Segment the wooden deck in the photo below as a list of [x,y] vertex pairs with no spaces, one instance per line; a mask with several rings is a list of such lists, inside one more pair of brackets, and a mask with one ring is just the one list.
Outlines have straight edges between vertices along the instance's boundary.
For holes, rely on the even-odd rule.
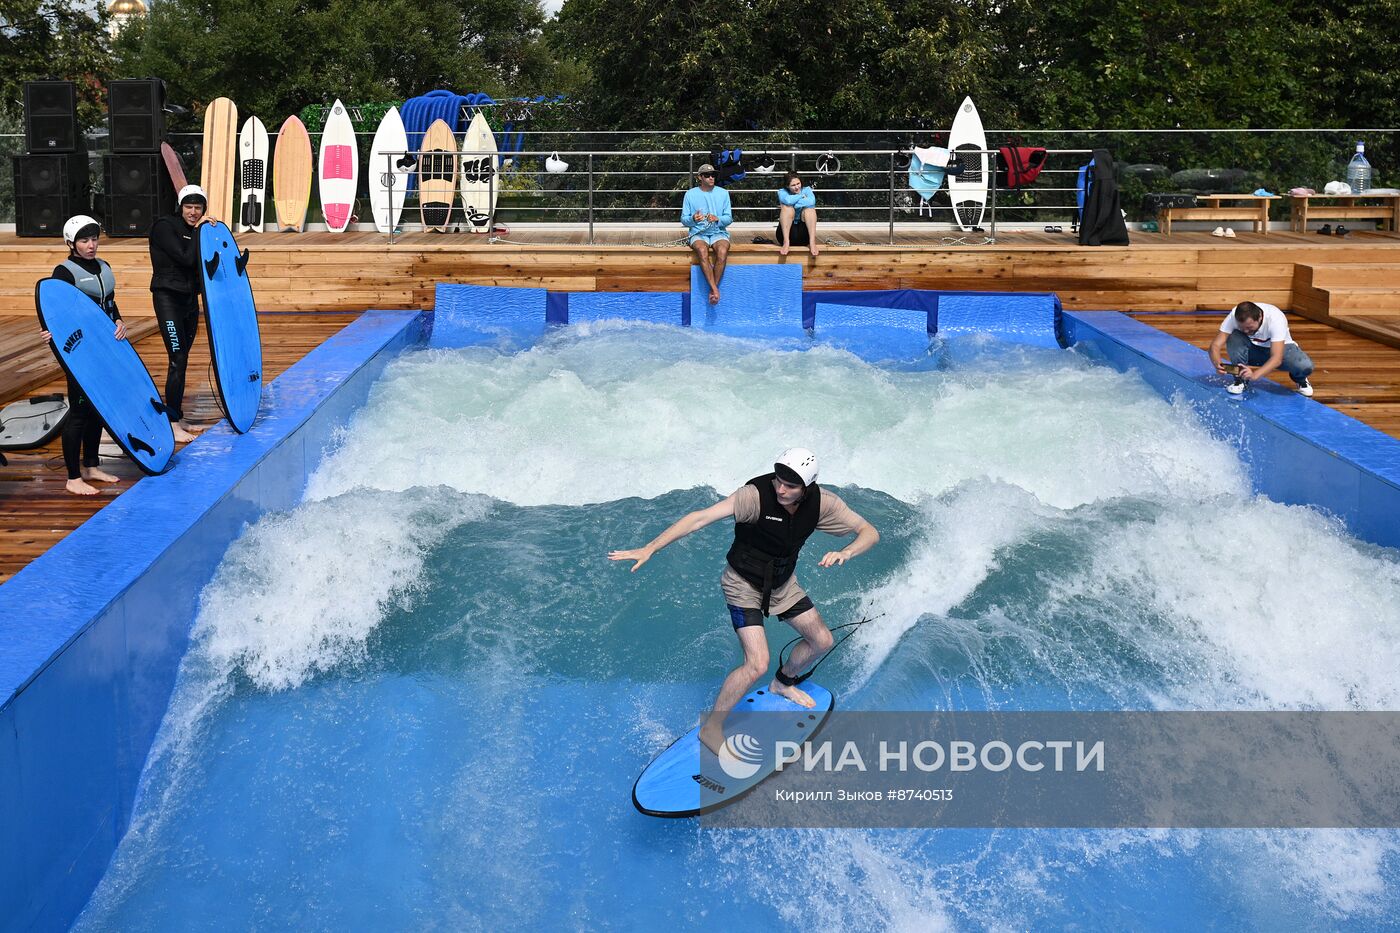
[[[1135,234],[1130,247],[1080,248],[1070,233],[1001,232],[995,244],[975,245],[976,237],[915,225],[896,227],[896,245],[889,246],[886,228],[821,227],[820,235],[830,243],[815,261],[796,248],[784,261],[775,246],[753,244],[752,237],[773,235],[767,225],[736,225],[731,263],[800,262],[808,289],[922,288],[995,291],[1056,291],[1067,308],[1122,310],[1200,347],[1208,345],[1226,309],[1245,299],[1268,301],[1292,311],[1294,334],[1316,363],[1316,399],[1400,439],[1400,234],[1356,233],[1343,239],[1279,230],[1224,240],[1205,233]],[[585,229],[517,228],[501,243],[482,236],[411,233],[393,240],[371,232],[248,235],[239,240],[254,253],[250,268],[263,317],[266,371],[271,379],[367,308],[430,309],[435,284],[442,281],[588,291],[678,291],[688,288],[690,257],[670,227],[598,227],[591,246]],[[58,442],[40,451],[10,454],[11,466],[0,471],[0,580],[6,579],[138,479],[133,466],[115,464],[124,481],[92,499],[67,495]],[[32,289],[63,255],[61,242],[0,234],[0,403],[42,391],[63,391],[63,381],[49,349],[38,341]],[[164,385],[165,359],[150,309],[148,255],[145,240],[110,239],[100,249],[118,274],[118,302],[158,385]],[[209,384],[207,345],[202,336],[195,344],[187,409],[197,423],[219,418]]]
[[[141,472],[125,457],[103,462],[103,467],[121,478],[118,484],[101,486],[101,494],[89,497],[74,496],[65,491],[66,476],[59,438],[38,450],[6,453],[10,466],[0,468],[0,583],[13,575],[142,478]],[[264,374],[270,381],[355,318],[355,314],[331,313],[308,315],[272,315],[264,317]],[[208,346],[202,325],[192,351],[187,372],[186,414],[194,423],[208,425],[222,419],[210,382]],[[158,386],[163,388],[167,365],[164,347],[152,324],[135,344]],[[48,349],[51,378],[31,389],[0,399],[0,403],[35,392],[66,392],[66,383]]]

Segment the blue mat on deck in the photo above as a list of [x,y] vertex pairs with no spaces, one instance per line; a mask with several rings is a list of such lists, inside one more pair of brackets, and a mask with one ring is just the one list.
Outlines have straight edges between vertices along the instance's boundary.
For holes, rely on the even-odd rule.
[[459,284],[437,284],[429,346],[438,347],[464,346],[487,338],[511,335],[531,337],[543,332],[546,323],[547,291],[541,288],[521,288]]
[[709,287],[699,266],[691,266],[691,320],[693,325],[740,335],[802,336],[802,265],[792,264],[729,265],[720,284],[721,300],[717,305],[709,305]]

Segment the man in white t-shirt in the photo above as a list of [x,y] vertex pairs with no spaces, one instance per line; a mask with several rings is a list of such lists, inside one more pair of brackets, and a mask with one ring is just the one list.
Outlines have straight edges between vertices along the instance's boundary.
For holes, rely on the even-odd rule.
[[[1247,383],[1257,380],[1280,368],[1287,372],[1302,395],[1312,397],[1315,391],[1308,380],[1314,369],[1313,362],[1291,337],[1287,320],[1282,310],[1271,304],[1245,301],[1239,304],[1224,320],[1209,349],[1210,357],[1218,373],[1233,373],[1234,381],[1226,388],[1231,395],[1241,395]],[[1223,359],[1222,352],[1228,353],[1228,363]]]

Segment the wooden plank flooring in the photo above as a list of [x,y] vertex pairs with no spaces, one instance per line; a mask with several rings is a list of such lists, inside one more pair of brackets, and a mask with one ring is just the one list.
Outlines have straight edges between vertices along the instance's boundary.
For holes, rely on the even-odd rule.
[[[99,495],[88,497],[73,496],[64,489],[66,478],[59,438],[40,450],[6,453],[10,466],[0,467],[0,582],[13,575],[142,478],[140,471],[125,457],[105,463],[103,467],[121,478],[120,483],[102,487]],[[339,313],[312,315],[266,315],[262,318],[265,379],[272,380],[355,318],[355,314]],[[210,383],[208,346],[202,323],[189,360],[185,413],[196,424],[211,425],[222,418]],[[153,326],[135,344],[158,386],[163,388],[167,365],[164,347]],[[32,390],[36,392],[65,392],[66,383],[60,374]]]

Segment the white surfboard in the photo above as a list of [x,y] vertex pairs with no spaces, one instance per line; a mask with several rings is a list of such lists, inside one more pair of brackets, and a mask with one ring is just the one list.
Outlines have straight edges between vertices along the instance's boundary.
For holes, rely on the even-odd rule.
[[341,101],[336,99],[327,117],[321,136],[318,166],[318,191],[327,229],[336,233],[344,232],[350,222],[356,197],[359,175],[357,145],[352,123]]
[[253,115],[245,121],[239,135],[239,208],[237,216],[237,232],[263,232],[266,212],[266,201],[265,196],[269,162],[269,148],[267,131],[259,119]]
[[377,230],[383,233],[391,233],[398,228],[403,210],[408,181],[416,165],[416,160],[407,155],[408,141],[404,123],[397,107],[391,107],[382,118],[373,140],[367,171],[373,220]]
[[461,148],[460,194],[468,229],[473,233],[490,233],[499,190],[497,146],[494,136],[484,116],[479,112],[473,116]]
[[978,154],[975,150],[987,150],[987,142],[981,119],[971,97],[966,97],[959,107],[951,128],[948,148],[954,151],[962,171],[960,175],[948,175],[947,185],[956,221],[965,232],[981,225],[988,197],[989,157],[985,154]]

